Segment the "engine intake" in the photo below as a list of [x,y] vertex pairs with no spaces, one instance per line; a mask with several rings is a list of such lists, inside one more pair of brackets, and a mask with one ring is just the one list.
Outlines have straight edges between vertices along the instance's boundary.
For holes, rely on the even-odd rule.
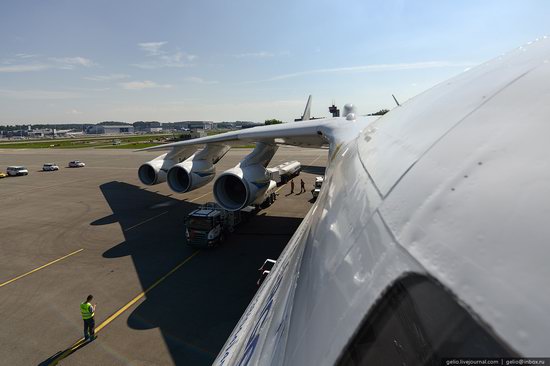
[[226,171],[217,178],[214,184],[213,193],[216,200],[220,206],[229,211],[236,211],[252,204],[262,204],[273,192],[276,186],[275,182],[270,180],[268,172],[263,166],[256,164],[242,168],[239,166]]
[[212,181],[215,175],[215,168],[211,162],[203,160],[189,160],[175,165],[168,171],[167,180],[169,187],[174,191],[178,193],[184,193],[201,187]]
[[168,173],[167,180],[169,187],[174,191],[178,193],[182,193],[188,191],[191,181],[189,173],[185,168],[178,166],[174,166]]
[[215,184],[214,193],[216,201],[224,208],[231,211],[238,210],[246,206],[246,202],[248,201],[248,196],[247,183],[240,178],[231,174],[221,175]]
[[169,160],[160,159],[147,162],[140,166],[138,170],[138,176],[141,182],[146,185],[155,185],[166,181],[166,171],[173,165],[173,161]]

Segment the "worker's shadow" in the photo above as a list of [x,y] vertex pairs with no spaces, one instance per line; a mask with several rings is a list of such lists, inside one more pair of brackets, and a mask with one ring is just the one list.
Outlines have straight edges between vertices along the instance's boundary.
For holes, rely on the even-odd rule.
[[[128,319],[128,327],[138,330],[156,328],[160,330],[175,365],[208,365],[212,363],[256,291],[257,269],[266,258],[277,258],[301,221],[300,218],[271,217],[258,215],[229,236],[225,243],[215,250],[201,251],[146,293],[144,301],[132,311]],[[149,289],[159,280],[197,252],[187,244],[185,239],[184,216],[199,206],[120,182],[110,182],[99,187],[114,214],[94,221],[91,225],[103,225],[118,222],[124,234],[125,241],[104,252],[104,258],[131,257],[143,291]]]
[[82,339],[77,342],[77,343],[63,351],[59,351],[55,354],[49,358],[37,365],[40,366],[45,366],[56,365],[62,360],[66,358],[77,351],[87,346],[90,342],[85,341]]

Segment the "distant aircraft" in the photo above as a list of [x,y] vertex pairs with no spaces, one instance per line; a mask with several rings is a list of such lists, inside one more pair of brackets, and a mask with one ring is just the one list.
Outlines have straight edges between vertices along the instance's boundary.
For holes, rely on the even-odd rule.
[[309,95],[304,111],[301,117],[297,119],[293,120],[296,121],[306,121],[312,119],[311,116],[311,107],[312,95]]
[[550,343],[550,39],[540,39],[443,82],[378,118],[358,116],[348,104],[342,117],[253,128],[150,148],[170,151],[139,167],[139,177],[145,185],[166,181],[175,192],[187,192],[214,180],[215,166],[232,145],[256,142],[256,148],[235,167],[219,174],[212,188],[217,202],[227,210],[237,210],[261,199],[270,182],[265,168],[280,144],[308,147],[328,146],[329,162],[320,195],[251,302],[213,364],[218,365],[438,365],[444,357],[466,357],[549,356]]

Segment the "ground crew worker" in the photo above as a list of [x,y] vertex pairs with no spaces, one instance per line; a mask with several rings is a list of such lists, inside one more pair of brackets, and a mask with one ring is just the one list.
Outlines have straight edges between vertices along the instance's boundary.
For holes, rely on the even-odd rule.
[[91,304],[93,297],[92,295],[88,295],[86,301],[80,304],[80,308],[82,317],[84,322],[84,339],[91,341],[95,339],[95,326],[94,315],[96,307],[96,304]]
[[294,183],[292,179],[290,183],[291,183],[291,190],[290,194],[294,193]]
[[300,180],[301,188],[300,193],[305,193],[306,191],[305,187],[305,183],[301,178]]

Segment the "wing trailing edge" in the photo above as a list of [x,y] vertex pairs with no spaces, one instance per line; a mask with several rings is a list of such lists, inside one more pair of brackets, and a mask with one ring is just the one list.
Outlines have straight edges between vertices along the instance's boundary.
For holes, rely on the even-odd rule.
[[356,136],[358,131],[364,128],[368,124],[376,119],[372,117],[359,117],[353,120],[348,120],[342,117],[305,121],[298,123],[285,123],[276,125],[262,126],[210,136],[151,147],[142,149],[139,151],[150,151],[174,149],[182,149],[189,146],[209,144],[218,144],[230,146],[236,146],[261,142],[266,144],[279,145],[288,145],[311,148],[318,148],[327,147],[346,140],[347,136]]

